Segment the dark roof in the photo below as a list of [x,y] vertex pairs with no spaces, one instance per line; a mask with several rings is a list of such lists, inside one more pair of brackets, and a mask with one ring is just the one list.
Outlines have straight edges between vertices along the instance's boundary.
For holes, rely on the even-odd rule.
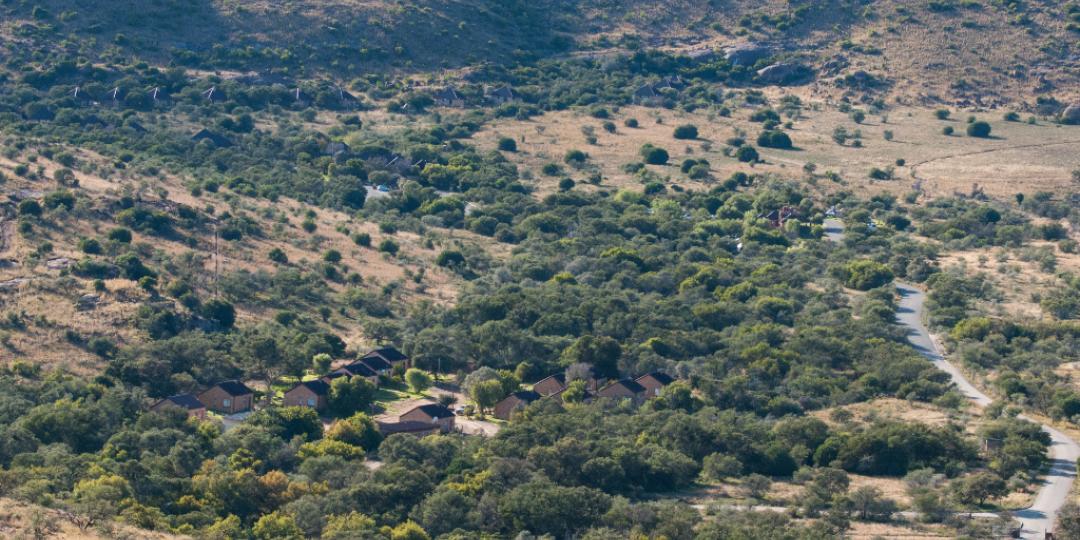
[[191,139],[196,142],[204,140],[208,140],[216,146],[223,147],[227,147],[232,146],[232,141],[224,136],[204,128],[199,131],[192,136]]
[[433,431],[441,429],[438,424],[433,424],[425,422],[415,421],[405,421],[401,422],[377,422],[378,429],[382,434],[387,436],[397,433],[420,433],[429,431]]
[[247,387],[240,381],[232,380],[218,383],[215,386],[220,388],[227,393],[233,396],[239,396],[253,393],[253,391]]
[[633,379],[623,379],[612,383],[604,388],[609,388],[613,386],[620,385],[635,393],[640,393],[645,391],[645,388],[643,387]]
[[377,356],[369,356],[345,367],[359,366],[363,366],[374,372],[389,370],[393,367],[388,361],[381,357]]
[[393,347],[384,347],[382,348],[376,349],[366,354],[363,358],[369,358],[373,356],[378,356],[388,361],[393,362],[408,360],[408,357],[395,348]]
[[367,377],[377,376],[378,374],[376,370],[366,362],[358,361],[359,362],[354,362],[340,368],[349,372],[351,375]]
[[674,378],[664,373],[660,372],[651,372],[637,378],[636,380],[639,381],[644,378],[651,376],[662,384],[666,385],[670,384],[674,382]]
[[446,87],[442,88],[435,92],[434,97],[436,99],[447,101],[453,101],[461,99],[459,95],[455,89],[451,85]]
[[564,373],[558,373],[551,375],[542,379],[533,385],[552,379],[553,379],[560,383],[560,384],[565,385],[566,381]]
[[542,397],[539,393],[529,390],[523,390],[521,391],[515,392],[506,397],[505,399],[515,398],[521,401],[528,403],[541,399]]
[[154,404],[155,407],[167,402],[178,407],[190,410],[205,408],[205,405],[193,395],[189,394],[182,394],[165,398]]
[[330,385],[321,380],[310,380],[301,382],[292,389],[302,386],[306,387],[315,394],[320,396],[327,395],[330,389]]
[[422,411],[426,415],[433,418],[443,418],[456,416],[449,408],[438,404],[430,403],[420,405],[406,412],[405,414],[418,410]]

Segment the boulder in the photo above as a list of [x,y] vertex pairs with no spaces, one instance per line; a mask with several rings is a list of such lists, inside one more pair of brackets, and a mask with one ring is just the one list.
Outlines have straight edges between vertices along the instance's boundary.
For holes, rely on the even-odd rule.
[[785,84],[801,78],[809,74],[810,69],[801,64],[795,63],[779,63],[768,66],[757,71],[757,76],[759,81],[766,84]]
[[1062,121],[1067,124],[1075,125],[1080,124],[1080,103],[1074,103],[1066,108],[1062,114]]
[[767,46],[755,43],[748,43],[724,48],[724,58],[736,66],[749,66],[764,58],[769,57],[773,52],[771,48]]

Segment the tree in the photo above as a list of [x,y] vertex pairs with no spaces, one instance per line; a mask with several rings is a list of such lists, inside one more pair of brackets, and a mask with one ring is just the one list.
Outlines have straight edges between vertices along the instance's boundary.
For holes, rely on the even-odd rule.
[[569,382],[562,394],[563,401],[567,403],[581,403],[587,395],[587,384],[585,380],[577,379]]
[[303,540],[304,536],[302,531],[292,516],[281,512],[277,511],[261,516],[253,527],[252,532],[255,538],[259,540]]
[[1070,501],[1065,503],[1058,512],[1057,521],[1056,534],[1063,539],[1073,539],[1080,538],[1080,505],[1074,502]]
[[978,121],[968,124],[966,131],[969,137],[986,138],[990,136],[992,128],[988,122],[984,121]]
[[428,533],[419,525],[412,521],[408,521],[398,525],[391,530],[390,536],[390,540],[430,540]]
[[332,515],[328,517],[321,536],[321,540],[374,540],[383,537],[378,530],[374,519],[354,511],[343,515]]
[[592,366],[593,374],[598,377],[618,378],[618,362],[622,354],[622,349],[617,341],[607,336],[598,336],[586,335],[579,338],[561,354],[560,363],[567,366],[582,363]]
[[358,376],[334,378],[331,384],[330,393],[328,397],[328,410],[337,417],[347,417],[358,411],[366,410],[371,404],[377,391],[376,386],[366,378]]
[[988,472],[980,472],[957,480],[950,486],[957,500],[963,503],[970,503],[974,502],[981,506],[989,498],[1004,496],[1008,491],[1007,485],[1001,477],[996,474]]
[[326,435],[327,439],[338,441],[363,448],[368,451],[373,451],[379,446],[382,436],[375,421],[365,413],[356,413],[346,419],[336,421],[327,428]]
[[771,486],[771,480],[767,477],[763,475],[754,473],[748,476],[743,481],[743,485],[748,496],[752,499],[761,500],[769,490]]
[[232,304],[224,300],[217,298],[212,298],[201,305],[200,312],[203,317],[212,322],[219,328],[225,330],[231,329],[235,322],[235,309]]
[[492,407],[506,395],[502,385],[499,380],[485,380],[471,387],[470,396],[480,410],[481,414]]
[[728,478],[740,475],[742,471],[742,465],[736,457],[726,454],[718,453],[714,453],[705,457],[703,461],[702,475],[707,479],[718,482]]
[[312,368],[315,373],[320,375],[326,373],[332,365],[332,357],[326,353],[320,353],[312,356]]
[[432,377],[425,371],[415,368],[411,368],[406,371],[404,378],[412,393],[420,394],[427,390],[432,384]]
[[850,496],[853,509],[858,515],[860,520],[868,520],[875,519],[888,520],[892,513],[896,511],[896,505],[894,501],[884,498],[881,491],[877,488],[873,486],[861,486],[853,491]]

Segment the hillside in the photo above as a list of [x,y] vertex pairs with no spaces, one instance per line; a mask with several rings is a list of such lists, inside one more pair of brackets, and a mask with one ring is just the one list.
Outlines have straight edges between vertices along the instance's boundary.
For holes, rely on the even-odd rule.
[[778,58],[805,62],[816,70],[822,93],[834,93],[834,81],[864,71],[880,79],[892,97],[914,103],[944,102],[959,105],[997,106],[1021,103],[1034,110],[1037,96],[1066,102],[1077,99],[1080,27],[1075,11],[1057,1],[1005,2],[994,0],[879,1],[868,3],[845,0],[792,3],[784,1],[666,2],[591,0],[544,0],[540,2],[465,0],[451,2],[331,0],[307,2],[218,2],[123,1],[86,4],[51,1],[7,3],[0,34],[12,58],[21,50],[75,53],[106,62],[132,57],[160,65],[177,65],[206,70],[275,72],[278,77],[313,78],[329,76],[341,82],[372,75],[372,67],[389,76],[420,73],[433,68],[456,68],[487,63],[528,63],[553,57],[606,55],[656,48],[679,52],[757,43],[769,46]]
[[1072,439],[1080,428],[1080,4],[1032,0],[673,0],[384,0],[132,1],[0,0],[0,399],[0,536],[410,540],[663,538],[667,540],[1041,537],[1044,528],[1080,539]]

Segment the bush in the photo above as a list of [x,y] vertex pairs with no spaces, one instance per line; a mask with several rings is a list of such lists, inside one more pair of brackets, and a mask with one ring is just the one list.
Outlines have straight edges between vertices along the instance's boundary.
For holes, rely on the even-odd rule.
[[517,152],[517,146],[516,142],[513,138],[505,137],[501,137],[498,141],[498,149],[502,151],[513,152]]
[[567,191],[573,188],[575,184],[574,180],[570,178],[562,178],[558,184],[558,188],[562,191]]
[[951,126],[947,126],[943,128],[942,133],[947,136],[950,136],[954,134],[954,128]]
[[385,239],[379,244],[378,249],[381,252],[388,253],[392,255],[396,255],[399,250],[399,246],[394,240],[390,239]]
[[645,163],[653,165],[663,165],[668,163],[669,155],[667,151],[661,148],[647,144],[641,148],[640,152]]
[[18,211],[20,216],[40,216],[42,212],[42,207],[38,201],[31,199],[25,199],[18,204]]
[[769,148],[789,149],[793,146],[792,141],[788,135],[781,131],[776,130],[774,131],[765,131],[760,134],[757,140],[758,146]]
[[759,158],[759,154],[754,147],[747,145],[739,147],[735,154],[737,161],[749,163],[757,162]]
[[992,128],[988,122],[984,121],[976,121],[968,124],[966,131],[968,136],[980,138],[986,138],[990,136]]
[[690,140],[697,139],[698,135],[698,129],[695,125],[687,124],[685,125],[681,125],[675,128],[673,135],[675,139],[684,140]]
[[558,175],[561,171],[559,165],[552,163],[548,163],[542,166],[541,171],[544,175],[550,176],[554,176]]
[[853,121],[857,124],[861,124],[865,120],[866,116],[865,112],[860,110],[856,110],[851,113],[851,117]]
[[1019,114],[1013,111],[1011,111],[1006,113],[1003,117],[1004,120],[1008,122],[1019,122],[1020,118]]
[[286,264],[288,260],[287,254],[280,248],[273,248],[268,254],[268,259],[273,262],[281,264]]
[[894,275],[889,267],[871,260],[861,259],[850,262],[840,269],[839,273],[847,287],[864,291],[883,286],[893,281]]
[[564,157],[564,162],[575,166],[579,166],[585,162],[588,158],[588,155],[583,151],[575,149],[572,149],[567,151]]
[[633,118],[629,118],[624,121],[624,125],[629,128],[635,128],[639,127],[639,123],[637,119]]
[[361,232],[362,233],[356,233],[351,236],[354,243],[362,247],[370,247],[371,243],[371,238],[370,234]]
[[108,239],[117,242],[126,244],[132,242],[132,235],[131,231],[125,228],[119,227],[110,230],[108,234]]
[[78,246],[81,251],[88,254],[100,254],[102,251],[101,243],[95,239],[85,239],[80,240]]
[[602,127],[606,132],[611,133],[615,133],[617,129],[615,124],[610,121],[605,121],[602,125]]
[[946,109],[939,109],[934,112],[936,118],[940,120],[945,120],[949,118],[951,113]]

